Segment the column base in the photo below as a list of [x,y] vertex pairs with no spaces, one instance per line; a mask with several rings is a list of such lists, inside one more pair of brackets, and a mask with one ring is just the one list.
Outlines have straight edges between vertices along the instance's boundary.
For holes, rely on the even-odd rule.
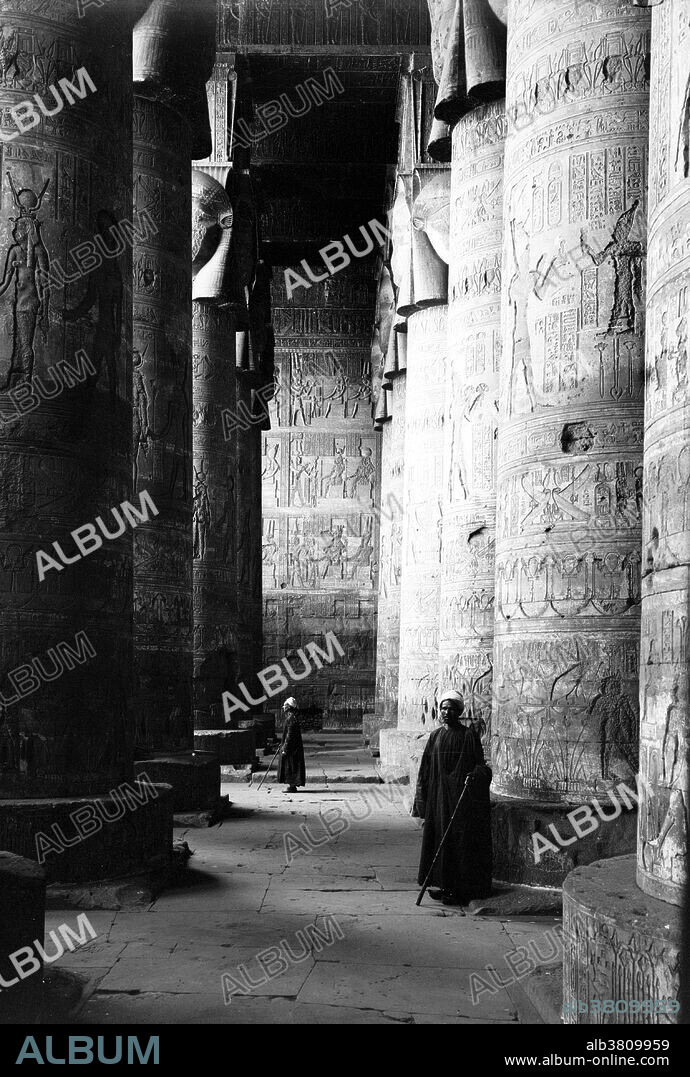
[[415,786],[423,752],[431,730],[407,730],[399,729],[381,729],[379,736],[380,760],[380,776],[385,782],[398,781],[407,777],[411,785]]
[[[544,887],[561,887],[566,876],[576,867],[599,860],[636,852],[637,811],[621,806],[621,815],[608,821],[601,820],[593,808],[592,814],[599,824],[596,829],[566,846],[561,846],[550,828],[551,824],[565,841],[577,836],[567,815],[575,809],[572,804],[555,804],[515,799],[492,794],[493,877],[499,881]],[[539,841],[535,847],[535,833],[549,841],[554,849],[547,848]],[[602,809],[608,807],[601,797]]]
[[109,876],[95,880],[70,883],[66,882],[54,882],[47,887],[46,907],[50,909],[115,910],[132,911],[149,908],[158,895],[172,882],[172,870],[169,864],[156,865],[150,864],[146,870],[140,873],[122,877]]
[[173,813],[196,811],[216,808],[220,794],[220,770],[218,760],[214,753],[196,749],[190,752],[153,754],[152,758],[135,761],[135,768],[145,768],[147,775],[155,782],[164,782],[172,786],[172,803]]
[[[635,856],[621,856],[575,869],[565,881],[563,889],[564,995],[564,1022],[572,1024],[679,1024],[679,1014],[630,1012],[592,1013],[593,1003],[612,999],[624,1011],[623,1003],[678,999],[680,988],[681,934],[682,909],[643,893],[635,883],[636,861]],[[587,1012],[568,1012],[570,1008]]]
[[253,726],[251,728],[232,730],[196,730],[194,734],[194,741],[195,753],[214,754],[220,766],[250,764],[256,762],[256,735]]
[[[41,997],[42,975],[36,973],[23,979],[19,978],[15,967],[9,960],[9,956],[24,947],[29,947],[34,955],[41,960],[32,943],[37,939],[43,944],[46,889],[45,871],[32,859],[28,859],[6,851],[0,851],[0,974],[4,983],[12,985],[0,991],[0,1024],[26,1021],[26,1016],[37,1009]],[[19,983],[10,983],[18,979]]]
[[[231,803],[227,795],[219,795],[214,806],[194,809],[190,811],[183,811],[175,812],[173,818],[173,825],[177,828],[193,828],[204,829],[219,823],[229,814]],[[220,766],[220,778],[221,782],[225,780],[223,774],[224,768]]]
[[[48,883],[94,883],[105,879],[169,870],[172,844],[172,790],[166,785],[138,785],[135,781],[129,786],[139,794],[140,799],[122,793],[121,786],[117,798],[110,793],[100,797],[6,800],[0,801],[0,846],[42,865]],[[147,777],[156,781],[151,767]]]

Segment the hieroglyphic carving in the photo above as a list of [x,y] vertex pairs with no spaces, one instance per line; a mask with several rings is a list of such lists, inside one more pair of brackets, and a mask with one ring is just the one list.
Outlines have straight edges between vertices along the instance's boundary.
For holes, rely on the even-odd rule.
[[417,311],[408,318],[407,374],[404,435],[405,461],[403,484],[403,534],[402,575],[400,585],[400,623],[399,728],[420,730],[431,725],[436,715],[438,680],[439,629],[442,535],[442,493],[444,428],[444,403],[447,345],[447,305]]
[[12,388],[23,382],[32,382],[35,359],[34,344],[39,321],[44,338],[48,328],[49,288],[45,279],[50,267],[48,254],[41,235],[41,223],[37,216],[50,181],[46,180],[41,192],[35,192],[28,188],[17,192],[8,170],[7,177],[18,216],[13,218],[12,243],[6,252],[0,290],[0,297],[13,285],[12,306],[13,310],[12,347],[7,375],[3,380],[3,388]]
[[193,598],[194,728],[225,728],[221,694],[238,683],[236,626],[237,620],[237,589],[235,551],[236,517],[235,487],[237,436],[225,437],[221,416],[223,409],[236,409],[235,316],[227,304],[232,297],[228,275],[232,211],[226,191],[214,180],[196,169],[193,173],[193,347],[192,366],[193,388]]
[[650,175],[649,255],[647,268],[648,330],[646,358],[645,471],[640,709],[641,713],[640,763],[641,789],[638,830],[638,883],[648,894],[681,905],[687,881],[687,841],[690,792],[687,763],[689,688],[688,684],[690,595],[690,398],[688,382],[688,320],[690,313],[690,185],[687,156],[688,88],[690,81],[690,11],[681,0],[667,0],[653,12],[653,32],[651,136],[655,163]]
[[[126,777],[131,755],[131,536],[103,544],[104,548],[40,581],[36,569],[36,551],[100,515],[105,521],[111,507],[131,499],[131,402],[128,372],[131,343],[131,311],[121,305],[105,349],[105,323],[111,311],[100,285],[92,284],[91,319],[64,317],[83,303],[90,281],[76,280],[57,290],[43,274],[100,228],[99,211],[106,207],[117,221],[131,219],[131,22],[123,12],[109,13],[88,29],[68,0],[53,0],[49,4],[5,4],[0,49],[0,111],[4,133],[0,174],[0,387],[30,391],[43,385],[39,407],[0,427],[2,478],[0,541],[0,684],[5,697],[11,696],[7,673],[83,631],[96,654],[8,707],[0,720],[0,798],[78,797],[105,792]],[[19,134],[8,110],[37,94],[51,102],[49,86],[70,78],[83,66],[94,80],[99,93],[42,120],[29,134]],[[52,374],[63,361],[78,369],[81,349],[99,369],[98,378],[83,370],[70,387],[50,396],[60,379]],[[108,267],[120,284],[131,275],[131,258],[126,251]],[[99,370],[106,350],[108,371]],[[55,669],[48,657],[43,667]]]
[[406,371],[397,373],[393,379],[391,391],[391,419],[383,426],[381,453],[380,549],[379,556],[380,567],[377,628],[376,693],[376,727],[393,727],[397,724],[400,647],[400,591],[402,571],[402,548],[403,526],[405,408],[406,390]]
[[320,671],[313,667],[308,679],[290,687],[289,694],[297,695],[309,719],[317,726],[355,730],[361,727],[363,714],[372,712],[374,703],[374,643],[375,598],[364,599],[352,591],[287,594],[276,591],[266,591],[264,601],[265,662],[270,663],[279,662],[285,657],[298,674],[305,666],[296,651],[312,642],[318,643],[325,632],[333,632],[345,651],[344,657],[336,657],[334,665],[324,665]]
[[288,3],[279,3],[274,0],[222,0],[219,12],[219,46],[231,50],[242,45],[278,45],[296,47],[328,45],[412,48],[429,45],[428,13],[425,0],[352,0],[348,3],[327,5],[321,0],[292,0]]
[[574,7],[547,0],[534,4],[511,1],[507,104],[504,340],[498,456],[494,726],[494,783],[498,792],[553,800],[585,797],[635,772],[637,728],[637,637],[642,503],[641,432],[644,302],[641,271],[645,253],[646,104],[648,83],[649,15],[614,2]]
[[[237,642],[239,675],[251,692],[257,674],[265,664],[262,657],[262,570],[261,547],[262,519],[262,431],[268,426],[265,421],[237,431],[236,507],[236,525],[234,549],[236,564],[237,596]],[[254,386],[264,378],[237,370],[237,406],[244,415],[251,413]],[[252,692],[255,698],[262,692]]]
[[[113,400],[117,400],[119,353],[123,314],[124,284],[121,271],[116,259],[108,257],[88,275],[85,294],[74,308],[63,308],[63,318],[72,321],[82,318],[94,319],[93,336],[89,345],[89,353],[99,376],[104,371]],[[118,223],[115,214],[101,208],[96,215],[95,234],[101,238],[106,248],[112,244],[111,229]]]
[[[159,515],[135,531],[135,597],[134,610],[137,731],[137,748],[176,748],[192,745],[192,543],[193,539],[191,269],[188,238],[191,234],[191,132],[187,120],[167,104],[136,94],[134,114],[134,213],[148,209],[159,231],[134,247],[134,258],[135,474],[136,490],[148,490],[159,510]],[[159,573],[152,570],[143,552],[148,540],[170,551],[170,557],[162,560]]]
[[[666,1027],[679,1021],[679,1012],[674,1013],[680,992],[681,946],[681,919],[677,911],[641,893],[634,885],[634,860],[632,856],[599,861],[591,868],[578,868],[567,877],[563,890],[563,1004],[565,1024],[596,1025],[650,1025]],[[604,1000],[613,1000],[607,1008]]]
[[450,170],[447,166],[436,170],[426,168],[415,173],[415,190],[421,187],[412,207],[412,244],[413,310],[431,304],[443,303],[447,300],[448,288],[449,235],[450,223]]
[[439,656],[439,676],[444,685],[463,691],[468,712],[485,736],[489,733],[491,706],[491,675],[493,660],[496,435],[498,420],[498,375],[501,346],[501,275],[504,114],[503,101],[475,109],[461,119],[453,130],[448,335],[443,493],[443,546]]
[[[347,649],[365,647],[368,666],[338,671],[339,695],[331,697],[334,687],[324,668],[310,702],[334,725],[361,725],[363,699],[373,710],[374,662],[371,618],[378,584],[380,443],[371,426],[371,323],[375,296],[369,267],[355,265],[287,302],[281,274],[274,275],[276,345],[275,394],[270,406],[271,429],[263,435],[262,473],[264,524],[263,553],[264,613],[279,599],[283,620],[267,632],[264,653],[265,663],[289,654],[293,646],[287,626],[308,601],[340,595],[347,608],[360,609],[365,620],[358,628],[354,612],[344,623]],[[311,639],[327,629],[310,621]]]

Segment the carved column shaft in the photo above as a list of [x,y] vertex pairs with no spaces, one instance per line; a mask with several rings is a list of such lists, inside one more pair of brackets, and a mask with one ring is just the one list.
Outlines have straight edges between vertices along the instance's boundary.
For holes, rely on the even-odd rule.
[[236,525],[236,433],[225,439],[221,413],[225,408],[233,416],[236,412],[235,369],[235,314],[220,307],[213,300],[194,301],[193,333],[193,452],[194,462],[193,550],[194,558],[193,584],[194,596],[194,728],[225,728],[221,692],[234,689],[237,680],[237,581],[235,547]]
[[[131,262],[128,245],[113,226],[131,217],[131,37],[121,12],[80,19],[72,0],[53,0],[52,4],[2,2],[3,45],[8,62],[0,90],[3,144],[0,231],[3,252],[0,349],[2,508],[0,515],[0,561],[4,593],[0,611],[0,798],[83,796],[108,789],[131,772],[130,700],[132,559],[130,530],[82,557],[70,533],[101,518],[107,530],[118,532],[111,511],[132,497],[131,473],[129,355],[132,322],[125,297]],[[31,130],[20,134],[8,111],[36,94],[44,103]],[[2,817],[14,851],[35,856],[31,828],[20,831],[20,815]],[[36,560],[40,550],[54,559],[41,580]],[[84,91],[70,101],[60,79]],[[75,563],[62,563],[53,542]],[[16,391],[21,408],[5,394]]]
[[193,285],[193,446],[194,492],[193,509],[194,729],[226,728],[221,693],[234,687],[237,677],[237,580],[235,550],[237,425],[235,352],[236,314],[233,306],[230,273],[233,214],[230,200],[223,186],[203,170],[192,171],[193,219],[192,223]]
[[[397,728],[381,731],[381,762],[391,777],[406,772],[414,783],[425,741],[436,716],[442,535],[442,492],[444,400],[447,345],[447,318],[450,169],[417,163],[411,172],[400,170],[396,182],[396,196],[391,214],[392,238],[391,266],[397,289],[397,315],[407,318],[406,331],[395,332],[393,353],[389,355],[383,384],[390,378],[405,401],[399,437],[404,441],[404,467],[401,481],[403,511],[399,589],[399,643]],[[400,158],[404,168],[408,163],[409,118],[401,139]],[[399,371],[406,370],[404,381],[398,384]]]
[[438,305],[411,314],[408,319],[406,393],[404,445],[405,449],[403,546],[400,600],[400,661],[398,727],[405,730],[429,730],[436,714],[442,517],[441,495],[443,456],[443,420],[447,319],[447,305]]
[[134,260],[134,489],[148,491],[160,511],[155,520],[137,531],[134,551],[136,712],[138,748],[168,751],[193,747],[192,696],[192,331],[191,160],[203,158],[211,149],[205,82],[213,66],[214,4],[202,0],[192,8],[172,0],[152,0],[135,26],[133,57],[135,93],[134,134],[134,206],[138,212],[148,211],[158,229],[136,246]]
[[134,212],[148,211],[157,226],[157,233],[134,247],[134,474],[136,491],[148,490],[160,514],[135,532],[134,599],[137,747],[173,750],[192,746],[192,512],[191,327],[192,323],[191,186],[192,133],[187,117],[166,102],[136,93],[134,120]]
[[364,737],[377,746],[379,730],[384,726],[395,725],[397,714],[397,696],[399,652],[399,588],[402,527],[402,446],[397,435],[400,428],[400,414],[394,428],[392,408],[393,394],[391,381],[385,377],[389,347],[394,347],[395,289],[389,261],[383,260],[380,272],[371,360],[372,378],[372,411],[375,429],[381,431],[381,480],[379,529],[377,618],[376,635],[376,690],[374,711],[368,717],[363,727]]
[[688,616],[690,605],[690,410],[688,354],[688,321],[690,311],[690,12],[683,0],[667,0],[653,12],[649,208],[649,240],[647,270],[647,346],[645,438],[645,496],[643,534],[643,586],[642,593],[640,789],[637,880],[646,893],[680,905],[687,874],[688,749]]
[[[262,566],[261,557],[262,535],[262,438],[266,423],[260,420],[265,404],[258,411],[255,405],[255,391],[258,386],[257,375],[237,369],[237,406],[241,415],[253,415],[253,424],[237,432],[237,463],[236,486],[237,507],[235,547],[236,557],[238,618],[237,623],[237,637],[239,677],[253,699],[260,699],[263,694],[256,676],[264,668],[263,651]],[[262,707],[252,708],[260,711]]]
[[495,791],[517,797],[579,802],[633,776],[637,768],[640,526],[644,318],[643,281],[648,94],[649,17],[615,0],[573,8],[555,0],[529,5],[511,0],[509,20],[505,181],[504,335],[498,463],[493,751]]
[[[247,162],[247,168],[234,168],[228,183],[234,211],[232,283],[237,294],[238,306],[236,360],[238,413],[249,418],[237,431],[237,469],[236,482],[237,504],[235,549],[236,555],[238,619],[237,628],[239,677],[253,699],[261,700],[264,695],[256,676],[266,664],[264,657],[261,548],[262,542],[262,432],[269,427],[266,388],[273,381],[273,345],[271,323],[270,272],[263,262],[259,262],[259,234],[254,186]],[[249,709],[258,713],[263,709],[260,703]],[[246,108],[249,103],[246,99],[241,103]]]
[[504,102],[482,106],[460,118],[453,132],[449,283],[448,345],[443,490],[443,535],[439,656],[439,676],[444,687],[452,687],[463,692],[468,713],[485,733],[490,725],[493,656],[495,513],[495,449],[498,418],[498,377],[501,349],[501,259],[503,239],[503,164],[505,132]]

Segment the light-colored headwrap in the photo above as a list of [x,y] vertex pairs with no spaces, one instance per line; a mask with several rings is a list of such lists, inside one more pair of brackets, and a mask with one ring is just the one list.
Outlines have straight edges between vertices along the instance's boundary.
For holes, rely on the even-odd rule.
[[290,697],[283,703],[283,710],[290,708],[298,709],[298,704],[295,697]]
[[459,704],[464,705],[464,697],[458,692],[451,689],[442,693],[439,702],[439,706],[446,700],[458,703]]

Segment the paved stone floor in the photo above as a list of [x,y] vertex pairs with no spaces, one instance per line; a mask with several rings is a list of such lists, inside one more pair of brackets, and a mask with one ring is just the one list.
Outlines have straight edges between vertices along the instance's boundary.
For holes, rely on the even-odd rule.
[[[449,1023],[516,1023],[515,986],[484,993],[473,1006],[469,980],[472,970],[487,977],[487,963],[509,978],[505,954],[531,938],[542,940],[554,920],[504,921],[477,918],[432,902],[428,897],[416,908],[416,868],[420,842],[419,823],[409,817],[405,800],[410,790],[373,784],[374,765],[369,756],[342,742],[328,762],[329,748],[312,738],[306,765],[321,776],[321,782],[290,796],[268,779],[259,793],[256,775],[252,786],[235,784],[224,787],[233,802],[232,816],[215,828],[177,830],[195,852],[179,884],[163,893],[147,910],[87,913],[99,938],[59,960],[60,967],[77,971],[89,981],[78,1023]],[[45,931],[75,920],[75,910],[50,910]],[[348,783],[337,782],[347,770]],[[243,980],[242,965],[252,982]]]

